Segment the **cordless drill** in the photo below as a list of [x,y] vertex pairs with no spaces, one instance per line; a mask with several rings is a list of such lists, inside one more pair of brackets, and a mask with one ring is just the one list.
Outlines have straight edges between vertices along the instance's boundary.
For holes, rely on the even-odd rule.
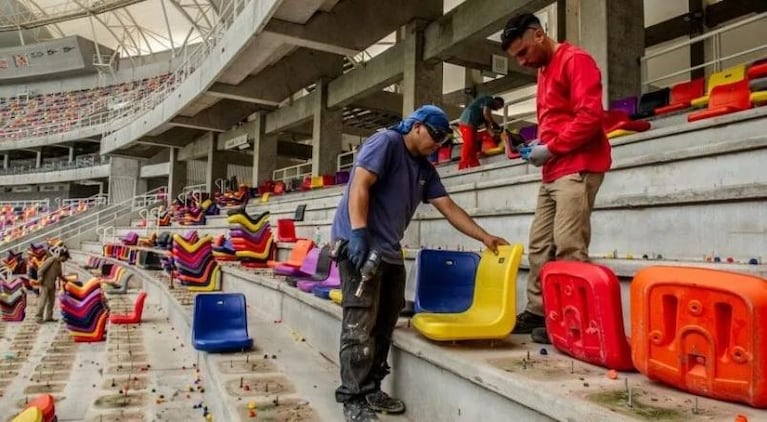
[[356,298],[361,296],[366,282],[371,279],[374,278],[380,267],[381,261],[381,256],[379,252],[375,250],[371,250],[367,258],[360,270],[361,280],[355,294]]

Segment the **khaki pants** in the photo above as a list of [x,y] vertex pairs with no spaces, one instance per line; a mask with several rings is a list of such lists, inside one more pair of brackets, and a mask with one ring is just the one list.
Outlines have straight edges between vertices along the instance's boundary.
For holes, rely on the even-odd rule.
[[526,310],[531,313],[543,316],[544,312],[539,273],[542,266],[547,262],[554,259],[559,260],[588,261],[588,249],[591,235],[590,218],[596,196],[605,174],[580,172],[562,177],[551,183],[545,183],[540,186],[536,210],[530,232],[529,247],[529,263],[530,269],[527,281],[527,294],[528,302]]
[[55,286],[49,287],[44,287],[42,284],[40,287],[40,293],[38,301],[37,312],[36,317],[38,321],[51,320],[53,317],[53,312],[54,304],[55,300],[56,290]]

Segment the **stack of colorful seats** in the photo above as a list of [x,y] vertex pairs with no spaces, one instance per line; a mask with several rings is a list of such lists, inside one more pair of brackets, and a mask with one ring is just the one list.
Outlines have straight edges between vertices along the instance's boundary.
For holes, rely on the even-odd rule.
[[254,267],[266,267],[273,250],[273,238],[271,228],[269,222],[269,211],[265,212],[254,218],[249,215],[243,208],[239,208],[229,211],[227,220],[229,224],[232,243],[236,251],[236,256],[242,260],[244,265]]
[[6,280],[0,280],[0,313],[3,321],[14,322],[23,321],[25,317],[26,299],[26,294],[23,288],[24,286],[21,278],[16,278],[12,281]]
[[247,204],[250,197],[250,191],[249,187],[243,184],[240,184],[237,191],[233,192],[233,191],[227,189],[225,193],[217,195],[216,200],[217,204],[221,207],[230,207],[234,206],[238,207]]
[[213,256],[212,241],[212,237],[207,235],[199,238],[195,232],[193,236],[185,237],[181,235],[174,235],[174,244],[172,252],[177,273],[177,278],[192,291],[211,291],[220,290],[220,269],[216,261]]
[[63,318],[75,342],[97,342],[105,340],[106,330],[106,324],[109,318],[109,312],[101,286],[100,280],[94,278],[82,286],[72,283],[65,283],[64,293],[60,294],[60,304]]
[[9,271],[13,274],[26,274],[26,263],[23,258],[21,253],[16,253],[11,250],[8,252],[8,256],[2,260],[3,267]]
[[226,235],[219,235],[214,238],[212,249],[213,247],[213,255],[217,261],[229,261],[236,260],[237,258],[235,249],[231,239]]
[[45,247],[41,245],[31,244],[27,251],[27,276],[25,286],[36,293],[39,293],[39,286],[37,270],[46,258],[47,256]]

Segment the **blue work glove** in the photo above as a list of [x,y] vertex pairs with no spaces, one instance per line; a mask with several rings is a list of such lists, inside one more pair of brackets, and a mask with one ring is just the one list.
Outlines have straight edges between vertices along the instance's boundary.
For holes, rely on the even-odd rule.
[[356,229],[353,229],[347,246],[347,254],[349,259],[357,269],[361,268],[367,258],[369,250],[368,241],[368,233],[366,228],[360,228]]
[[534,145],[520,148],[520,154],[522,158],[528,161],[534,165],[539,167],[546,163],[550,158],[551,160],[552,155],[547,146],[543,145]]

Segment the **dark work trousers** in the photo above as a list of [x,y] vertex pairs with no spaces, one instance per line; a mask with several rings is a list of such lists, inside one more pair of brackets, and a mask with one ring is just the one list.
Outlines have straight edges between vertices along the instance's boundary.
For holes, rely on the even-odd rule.
[[376,277],[366,281],[361,297],[354,296],[362,277],[348,258],[344,257],[338,261],[342,286],[343,298],[342,303],[343,311],[342,328],[340,340],[340,365],[341,385],[336,391],[336,401],[341,402],[363,397],[367,394],[380,389],[381,382],[389,372],[387,360],[393,332],[400,312],[404,306],[404,293],[406,274],[404,265],[395,265],[382,263]]

